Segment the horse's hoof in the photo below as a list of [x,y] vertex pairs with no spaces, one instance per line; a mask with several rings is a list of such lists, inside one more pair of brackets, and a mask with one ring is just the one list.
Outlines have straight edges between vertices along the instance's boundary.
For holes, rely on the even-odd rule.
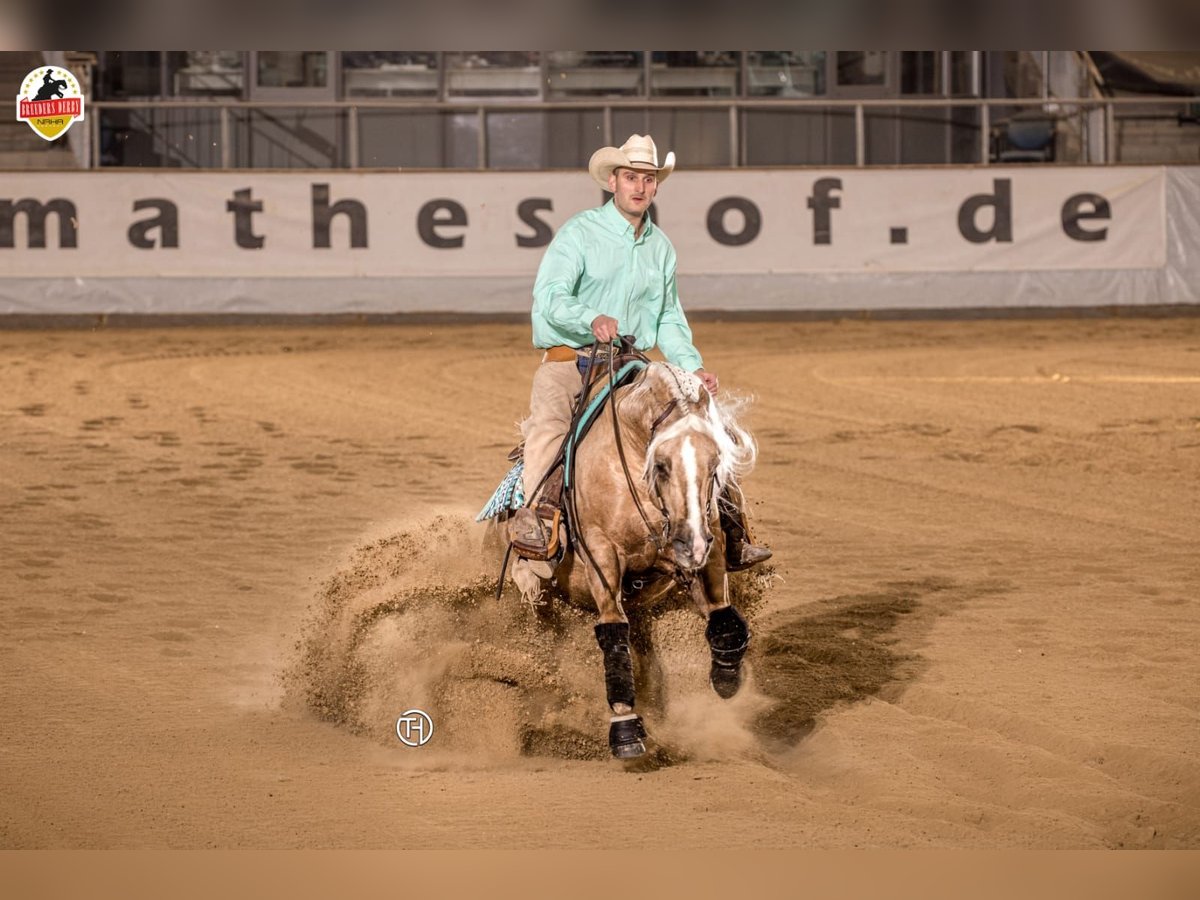
[[731,699],[739,690],[742,682],[740,665],[731,667],[720,665],[714,662],[711,667],[710,674],[710,682],[715,692],[723,699]]
[[641,718],[635,714],[625,716],[613,717],[610,724],[609,737],[610,748],[614,757],[620,759],[632,759],[640,757],[646,753],[644,741],[646,734]]

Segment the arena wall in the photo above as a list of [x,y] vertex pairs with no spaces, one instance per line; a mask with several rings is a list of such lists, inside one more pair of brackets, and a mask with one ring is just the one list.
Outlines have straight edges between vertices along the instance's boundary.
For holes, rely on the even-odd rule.
[[[0,314],[172,314],[519,313],[528,311],[530,286],[547,242],[573,213],[603,200],[602,192],[585,174],[562,172],[127,171],[0,173]],[[1055,167],[711,170],[674,173],[661,188],[655,216],[677,248],[680,292],[687,309],[794,311],[1200,304],[1200,167]]]

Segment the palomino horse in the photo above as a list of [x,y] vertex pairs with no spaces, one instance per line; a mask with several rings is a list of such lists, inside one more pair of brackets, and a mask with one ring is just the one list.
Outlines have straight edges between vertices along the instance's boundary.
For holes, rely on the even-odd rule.
[[[600,618],[594,629],[604,660],[607,699],[612,712],[608,741],[615,757],[632,758],[645,754],[644,725],[634,710],[635,696],[629,625],[621,591],[627,574],[672,577],[688,592],[707,623],[706,634],[712,657],[710,680],[715,691],[725,699],[734,696],[741,684],[741,663],[750,637],[745,621],[729,601],[723,533],[718,526],[719,504],[725,490],[736,490],[736,479],[752,469],[757,449],[750,435],[737,424],[732,409],[711,397],[698,377],[667,363],[649,362],[633,382],[614,390],[610,409],[603,411],[573,452],[567,503],[573,541],[555,573],[556,586],[577,601],[593,600]],[[522,567],[513,576],[526,598],[538,598],[544,585]]]

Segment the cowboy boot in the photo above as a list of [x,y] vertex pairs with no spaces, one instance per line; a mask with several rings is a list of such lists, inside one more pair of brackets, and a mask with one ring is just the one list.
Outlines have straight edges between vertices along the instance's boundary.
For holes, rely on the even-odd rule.
[[541,520],[534,509],[530,507],[520,507],[512,512],[507,524],[508,538],[520,556],[546,556],[549,550],[546,532]]
[[547,580],[552,577],[554,567],[548,558],[551,554],[547,536],[546,524],[532,507],[522,507],[514,511],[507,524],[509,540],[518,556],[517,564],[521,564],[537,577]]
[[565,545],[565,524],[562,518],[562,498],[563,470],[561,464],[556,464],[545,477],[537,495],[531,505],[515,510],[507,525],[510,542],[527,569],[540,578],[548,580],[553,576],[556,560],[561,558]]
[[746,515],[739,502],[741,498],[739,490],[736,500],[732,489],[728,488],[722,492],[718,503],[720,522],[725,538],[726,570],[733,572],[740,571],[767,560],[772,557],[772,551],[765,547],[754,543]]

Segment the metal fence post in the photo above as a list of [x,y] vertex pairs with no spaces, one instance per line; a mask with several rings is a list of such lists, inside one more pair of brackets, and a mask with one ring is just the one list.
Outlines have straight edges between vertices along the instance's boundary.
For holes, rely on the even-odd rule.
[[729,107],[729,133],[730,167],[736,167],[740,164],[739,153],[740,144],[738,108],[735,104]]
[[980,104],[980,163],[983,165],[988,165],[990,161],[990,105],[985,102]]
[[865,166],[865,160],[866,156],[865,147],[865,120],[864,107],[862,103],[856,103],[854,107],[855,117],[855,152],[856,166],[861,167]]
[[88,148],[87,168],[100,168],[100,132],[99,111],[92,107],[88,131]]
[[232,156],[230,142],[230,133],[229,108],[222,104],[219,109],[219,137],[220,145],[219,152],[221,169],[231,169]]
[[478,151],[477,168],[482,169],[487,169],[487,155],[488,151],[487,138],[487,130],[486,107],[480,106],[477,111],[478,123]]
[[1107,102],[1104,109],[1105,118],[1104,137],[1104,163],[1109,164],[1115,163],[1117,159],[1115,140],[1115,121],[1114,104]]

